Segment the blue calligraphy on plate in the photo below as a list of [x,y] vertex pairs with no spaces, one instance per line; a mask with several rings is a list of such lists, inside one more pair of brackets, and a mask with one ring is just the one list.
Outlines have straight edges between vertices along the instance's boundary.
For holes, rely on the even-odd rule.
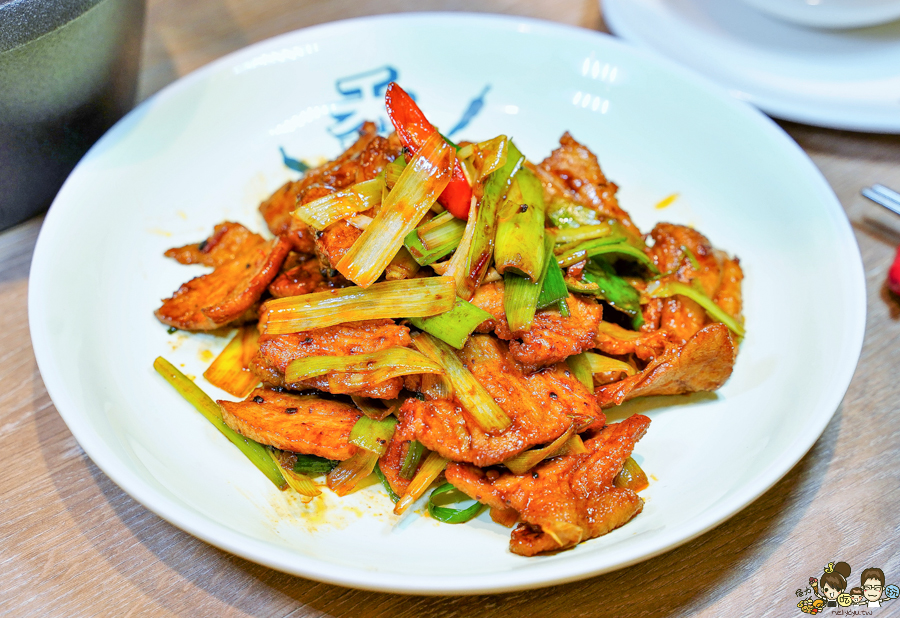
[[340,78],[335,83],[336,90],[343,98],[332,106],[331,115],[335,122],[327,130],[346,147],[356,139],[360,129],[366,121],[375,122],[379,132],[384,133],[391,127],[384,105],[384,94],[388,85],[397,79],[399,72],[392,66],[387,65],[364,72]]

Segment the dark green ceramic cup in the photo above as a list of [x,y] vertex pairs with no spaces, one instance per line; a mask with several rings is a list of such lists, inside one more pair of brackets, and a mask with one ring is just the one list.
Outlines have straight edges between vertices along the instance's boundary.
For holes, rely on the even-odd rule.
[[0,230],[7,228],[47,208],[70,171],[91,145],[134,104],[144,18],[144,0],[0,0]]

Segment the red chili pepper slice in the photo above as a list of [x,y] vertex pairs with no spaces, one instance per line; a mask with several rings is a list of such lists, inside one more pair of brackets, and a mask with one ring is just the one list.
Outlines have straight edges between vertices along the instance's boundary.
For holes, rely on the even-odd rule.
[[898,247],[893,263],[888,272],[888,286],[890,290],[896,294],[900,295],[900,247]]
[[[410,96],[393,81],[386,90],[385,103],[388,115],[403,145],[414,154],[436,130]],[[461,219],[467,218],[471,201],[472,191],[464,175],[460,164],[456,161],[450,182],[437,200],[454,216]]]

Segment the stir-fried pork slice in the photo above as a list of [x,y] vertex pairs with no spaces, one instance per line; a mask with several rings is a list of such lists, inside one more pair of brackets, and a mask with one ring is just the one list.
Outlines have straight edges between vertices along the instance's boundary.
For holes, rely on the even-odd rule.
[[212,330],[229,324],[252,319],[261,296],[277,273],[290,248],[286,240],[277,238],[253,246],[238,254],[232,259],[218,266],[213,272],[193,279],[182,285],[172,297],[163,300],[163,305],[154,313],[163,323],[185,330]]
[[406,492],[411,480],[403,477],[400,473],[411,443],[415,438],[412,431],[412,425],[398,425],[385,453],[379,460],[378,464],[383,474],[396,494],[401,497]]
[[673,343],[681,343],[681,340],[676,338],[665,331],[659,330],[648,332],[632,331],[611,323],[604,323],[602,328],[598,329],[594,339],[594,347],[606,354],[617,356],[625,356],[632,354],[645,361],[654,358],[665,351],[667,347]]
[[714,302],[733,317],[737,318],[741,315],[742,307],[742,295],[741,284],[743,277],[743,273],[737,258],[734,259],[723,256],[721,261],[722,265],[722,277],[720,285],[713,298]]
[[[342,220],[331,225],[325,230],[315,233],[315,251],[323,268],[333,270],[357,239],[362,235],[364,231]],[[365,213],[372,214],[370,210]]]
[[285,383],[285,372],[289,364],[296,359],[314,356],[344,356],[369,353],[392,347],[408,347],[410,343],[409,331],[407,327],[395,324],[392,320],[372,320],[341,324],[305,332],[280,335],[261,335],[259,341],[259,353],[250,367],[264,382],[297,390],[312,388],[333,393],[351,393],[379,399],[392,399],[397,397],[403,385],[403,379],[399,377],[360,387],[350,383],[354,375],[336,372],[294,383]]
[[269,293],[276,298],[295,296],[337,288],[347,287],[350,283],[340,275],[328,276],[323,274],[319,262],[314,255],[302,254],[293,254],[293,259],[286,260],[281,272],[272,282],[268,288]]
[[218,401],[225,423],[240,434],[261,443],[291,452],[315,455],[334,460],[346,460],[356,451],[356,447],[349,443],[350,431],[362,414],[353,405],[312,396],[303,396],[272,390],[258,388],[243,402]]
[[164,255],[184,264],[201,264],[215,268],[245,253],[255,247],[264,243],[266,239],[252,232],[239,223],[224,222],[215,226],[213,234],[201,242],[167,250]]
[[616,382],[598,387],[595,392],[598,403],[606,408],[640,396],[681,394],[702,391],[714,391],[721,387],[731,375],[737,355],[737,347],[728,328],[722,323],[713,323],[700,330],[683,346],[669,345],[664,353],[656,357],[640,373]]
[[565,549],[585,540],[605,534],[629,521],[642,510],[643,500],[632,490],[614,487],[613,481],[634,449],[634,445],[646,432],[650,419],[641,415],[635,415],[621,422],[604,427],[596,436],[585,442],[586,453],[571,453],[542,462],[526,474],[516,475],[510,472],[484,471],[470,464],[452,463],[446,469],[447,480],[466,494],[502,513],[517,511],[522,523],[511,533],[510,550],[518,555],[532,556],[545,551]]
[[567,132],[560,139],[560,147],[556,149],[536,167],[536,171],[550,197],[561,196],[591,208],[603,215],[618,219],[625,228],[637,235],[639,232],[627,213],[619,206],[616,196],[618,187],[607,179],[601,169],[596,156],[586,147],[578,142]]
[[537,311],[529,331],[510,332],[503,306],[504,285],[501,281],[483,285],[476,290],[471,302],[491,314],[494,318],[479,325],[478,332],[494,332],[500,339],[510,340],[509,349],[514,359],[531,368],[535,368],[554,364],[594,347],[594,336],[602,315],[602,307],[591,299],[571,294],[567,301],[570,312],[570,317],[562,317],[558,311],[550,309]]
[[[276,235],[283,235],[287,233],[291,223],[290,213],[296,209],[299,201],[305,197],[310,188],[317,185],[328,187],[329,191],[344,187],[356,182],[358,164],[354,161],[377,136],[377,128],[374,123],[366,122],[361,129],[359,139],[337,158],[305,173],[299,181],[287,183],[276,191],[272,196],[261,204],[259,209],[267,223],[271,232]],[[308,250],[297,249],[306,252],[312,252]]]
[[314,249],[314,243],[312,234],[305,224],[301,225],[296,225],[290,213],[296,209],[300,198],[309,188],[300,181],[285,183],[260,205],[259,209],[272,233],[287,239],[294,250],[303,253],[312,253]]
[[551,442],[574,425],[579,428],[594,422],[602,413],[589,393],[564,365],[555,366],[527,376],[522,372],[522,367],[511,358],[503,342],[487,336],[471,336],[459,357],[513,423],[504,430],[494,433],[486,433],[456,399],[439,399],[423,401],[413,398],[408,399],[401,408],[401,424],[405,432],[411,426],[412,435],[427,447],[452,460],[469,462],[482,466],[499,463],[535,445]]
[[[707,238],[692,228],[668,223],[658,223],[650,234],[654,242],[646,251],[661,272],[670,274],[660,279],[660,282],[677,281],[687,284],[699,283],[702,291],[735,317],[739,317],[741,304],[740,282],[743,276],[738,261],[730,258],[723,252],[715,250]],[[654,308],[658,307],[659,314],[649,316],[658,321],[659,328],[673,334],[686,341],[711,321],[700,305],[688,298],[679,295],[654,302]]]

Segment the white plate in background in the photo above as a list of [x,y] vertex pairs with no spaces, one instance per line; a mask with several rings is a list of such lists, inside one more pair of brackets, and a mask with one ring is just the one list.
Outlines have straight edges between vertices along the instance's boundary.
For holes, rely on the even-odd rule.
[[605,22],[613,32],[630,42],[651,50],[702,73],[730,91],[733,96],[750,102],[772,116],[824,127],[872,132],[900,133],[900,22],[849,30],[821,30],[787,23],[765,14],[737,0],[602,0]]
[[[677,546],[725,520],[767,490],[809,450],[839,405],[857,363],[865,322],[864,278],[857,246],[844,213],[824,179],[803,152],[770,119],[685,70],[598,33],[526,19],[455,14],[425,14],[366,18],[319,26],[277,37],[227,56],[169,86],[128,115],[95,146],[68,179],[45,220],[34,256],[29,289],[29,320],[38,365],[56,407],[87,454],[121,488],[167,521],[222,549],[282,571],[339,585],[408,593],[470,593],[506,591],[571,581],[632,564]],[[548,155],[566,129],[595,150],[607,175],[621,186],[620,201],[645,231],[660,219],[695,225],[718,246],[738,255],[745,270],[746,336],[732,379],[715,395],[656,399],[609,412],[613,421],[640,408],[654,420],[635,452],[652,481],[643,513],[618,530],[558,554],[525,559],[508,552],[509,530],[491,522],[487,514],[463,526],[446,525],[415,514],[396,525],[386,494],[375,484],[342,499],[325,497],[305,506],[279,492],[151,369],[154,357],[163,355],[196,377],[226,342],[211,335],[168,334],[151,312],[183,282],[206,269],[182,266],[161,256],[165,249],[202,239],[225,218],[264,231],[257,203],[295,174],[283,166],[279,149],[306,161],[336,155],[343,149],[339,136],[365,117],[384,119],[379,90],[390,77],[414,93],[433,123],[460,139],[483,139],[505,132],[535,162]],[[680,197],[664,211],[653,205],[676,191]],[[196,378],[216,398],[224,395]]]

